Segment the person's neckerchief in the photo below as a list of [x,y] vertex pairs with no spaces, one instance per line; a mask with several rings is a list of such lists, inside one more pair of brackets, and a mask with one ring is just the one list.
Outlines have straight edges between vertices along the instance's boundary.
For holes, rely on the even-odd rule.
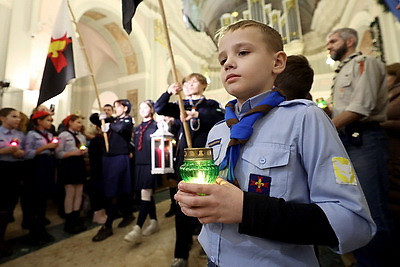
[[[51,140],[49,139],[48,132],[46,131],[40,131],[36,126],[34,129],[35,133],[36,132],[42,136],[46,140],[47,144],[51,143]],[[53,149],[49,149],[51,155],[55,154],[54,153],[54,149],[52,148]]]
[[146,122],[148,123],[143,122],[140,124],[139,129],[138,148],[137,146],[138,151],[140,151],[142,150],[143,138],[144,133],[146,130],[150,125],[153,121],[153,119],[150,120]]
[[[203,96],[199,99],[198,99],[196,103],[190,98],[191,99],[187,99],[187,103],[191,106],[191,110],[192,112],[197,111],[197,106],[202,103],[205,99],[205,97]],[[200,127],[200,122],[198,118],[192,118],[190,121],[190,126],[193,131],[198,131]]]
[[47,132],[43,132],[36,128],[34,130],[43,137],[44,137],[47,143],[50,143],[51,141],[48,136],[48,133]]
[[271,93],[266,96],[260,103],[244,114],[240,121],[238,119],[234,111],[237,100],[236,99],[229,102],[226,106],[225,120],[230,130],[230,140],[225,157],[219,166],[219,170],[228,169],[227,177],[227,181],[233,184],[237,184],[234,172],[235,167],[240,154],[240,149],[250,138],[253,132],[253,126],[259,117],[267,114],[271,110],[285,100],[285,98],[277,89],[273,89]]
[[73,137],[75,141],[76,147],[79,149],[81,145],[81,143],[79,139],[77,138],[78,132],[75,133],[69,130],[67,130]]

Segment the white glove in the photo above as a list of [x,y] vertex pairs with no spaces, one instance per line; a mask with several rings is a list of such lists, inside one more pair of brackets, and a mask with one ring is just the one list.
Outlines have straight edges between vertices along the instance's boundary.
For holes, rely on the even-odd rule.
[[108,132],[110,127],[110,123],[106,123],[103,125],[101,125],[101,128],[102,132],[106,133],[107,132]]
[[99,120],[105,120],[107,117],[105,113],[100,113],[99,116]]

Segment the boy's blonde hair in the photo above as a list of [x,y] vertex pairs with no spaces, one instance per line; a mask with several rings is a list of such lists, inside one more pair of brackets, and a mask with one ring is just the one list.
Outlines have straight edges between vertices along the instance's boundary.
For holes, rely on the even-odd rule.
[[250,27],[254,27],[260,30],[260,32],[264,35],[264,39],[268,49],[275,53],[279,51],[283,51],[283,43],[281,35],[274,29],[263,23],[252,20],[241,20],[224,27],[220,28],[216,33],[215,38],[219,43],[222,38],[226,33],[233,32],[240,29],[244,29]]

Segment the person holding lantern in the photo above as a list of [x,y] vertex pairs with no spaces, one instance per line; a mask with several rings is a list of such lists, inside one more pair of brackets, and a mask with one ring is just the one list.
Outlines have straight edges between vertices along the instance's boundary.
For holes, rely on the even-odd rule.
[[0,258],[6,257],[12,255],[12,250],[6,246],[4,238],[8,223],[9,215],[13,213],[14,203],[17,201],[20,181],[22,180],[23,176],[24,164],[23,160],[24,154],[24,144],[25,136],[22,132],[17,130],[20,122],[20,112],[14,109],[9,107],[0,109],[0,168],[1,172],[0,187]]
[[87,229],[86,228],[80,218],[80,212],[82,201],[83,191],[83,187],[86,180],[86,167],[84,157],[87,154],[88,150],[86,146],[87,143],[86,138],[81,132],[83,125],[83,117],[73,114],[68,116],[64,119],[64,123],[67,130],[64,131],[59,134],[59,144],[56,150],[56,157],[60,159],[59,172],[59,178],[65,189],[64,209],[65,213],[65,220],[64,231],[71,234],[79,233]]
[[354,168],[333,124],[325,113],[311,101],[298,99],[286,101],[280,89],[274,87],[275,78],[285,70],[287,56],[283,50],[282,38],[276,30],[262,23],[250,20],[241,20],[221,29],[218,33],[218,59],[221,66],[220,73],[222,82],[227,92],[234,97],[226,106],[226,121],[215,125],[209,134],[207,144],[213,151],[215,163],[219,166],[220,174],[214,184],[178,183],[179,190],[175,197],[185,214],[199,219],[204,226],[198,238],[208,257],[208,266],[320,266],[313,245],[323,245],[340,254],[354,250],[368,243],[374,236],[376,228]]
[[24,207],[24,220],[29,222],[28,227],[30,231],[30,241],[36,244],[46,243],[54,241],[54,237],[47,233],[46,227],[46,217],[47,199],[55,193],[55,170],[56,166],[54,156],[54,151],[58,144],[58,139],[53,137],[53,135],[50,131],[52,123],[52,117],[50,113],[46,111],[41,110],[33,113],[31,119],[34,128],[28,132],[26,139],[26,145],[25,158],[28,168],[32,174],[27,176],[23,184],[23,196],[26,207]]
[[[141,199],[139,213],[136,225],[134,226],[132,231],[125,235],[124,240],[136,244],[140,243],[142,240],[142,235],[147,236],[159,231],[159,227],[156,212],[156,207],[153,195],[154,190],[157,186],[157,175],[151,174],[151,136],[157,129],[157,123],[153,118],[155,112],[153,106],[153,101],[147,100],[139,104],[139,112],[142,118],[142,123],[134,130],[135,158],[135,191],[140,190]],[[150,225],[142,231],[142,227],[148,215],[150,219]]]
[[[191,73],[183,79],[183,86],[178,83],[171,84],[166,91],[160,97],[156,102],[154,108],[158,114],[172,117],[181,125],[178,134],[179,138],[177,148],[175,167],[175,172],[178,176],[178,180],[182,180],[179,174],[179,167],[183,164],[184,158],[184,148],[187,148],[186,138],[184,135],[182,121],[189,121],[190,129],[190,133],[194,149],[197,148],[205,147],[208,133],[216,123],[224,119],[224,112],[220,105],[217,101],[210,99],[206,99],[203,94],[208,84],[206,77],[198,73]],[[171,266],[186,266],[188,261],[189,253],[192,243],[192,236],[201,226],[196,218],[191,217],[184,215],[179,207],[176,213],[175,220],[176,238],[174,258]],[[178,103],[169,102],[171,95],[180,93],[182,89],[185,96],[184,105],[186,117],[181,118],[180,111]]]

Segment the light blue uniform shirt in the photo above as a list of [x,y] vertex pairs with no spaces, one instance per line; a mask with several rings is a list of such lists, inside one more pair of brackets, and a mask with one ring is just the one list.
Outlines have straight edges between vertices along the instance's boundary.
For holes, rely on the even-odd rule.
[[[351,163],[334,126],[324,112],[309,100],[293,100],[283,102],[255,123],[253,135],[243,147],[234,172],[242,191],[248,191],[250,174],[254,174],[271,177],[270,196],[280,198],[298,203],[316,203],[325,213],[339,241],[338,247],[332,249],[336,252],[345,253],[367,244],[374,234],[376,227],[370,215],[367,204]],[[203,225],[199,240],[211,261],[220,266],[308,266],[319,266],[312,246],[286,243],[251,236],[238,233],[238,224],[229,224],[212,223]],[[212,144],[214,158],[217,165],[221,163],[225,155],[229,141],[230,131],[225,123],[218,123],[209,133],[207,144]],[[265,97],[265,93],[247,101],[242,106],[241,115],[253,107]]]
[[[64,131],[60,133],[58,137],[59,141],[58,146],[55,151],[56,153],[56,158],[61,159],[63,159],[65,154],[68,152],[74,151],[80,149],[78,148],[77,148],[75,140],[73,136],[70,132],[66,131]],[[78,132],[76,136],[79,140],[81,144],[87,146],[86,139],[86,138],[83,134],[79,133]]]
[[[5,148],[9,146],[10,146],[11,141],[15,139],[18,139],[19,145],[18,145],[20,149],[24,150],[25,144],[25,135],[21,131],[14,129],[10,130],[2,126],[0,126],[0,148]],[[11,162],[24,160],[22,159],[24,158],[16,158],[14,157],[10,154],[0,154],[0,161],[11,161]]]
[[[34,130],[32,130],[28,132],[26,139],[26,144],[25,159],[33,159],[36,155],[36,149],[37,149],[47,144],[48,144],[46,138]],[[49,149],[44,149],[46,150],[41,151],[40,155],[52,155],[53,151]],[[47,131],[43,131],[43,133],[47,133],[49,141],[50,140],[52,140],[53,136],[50,132]]]

